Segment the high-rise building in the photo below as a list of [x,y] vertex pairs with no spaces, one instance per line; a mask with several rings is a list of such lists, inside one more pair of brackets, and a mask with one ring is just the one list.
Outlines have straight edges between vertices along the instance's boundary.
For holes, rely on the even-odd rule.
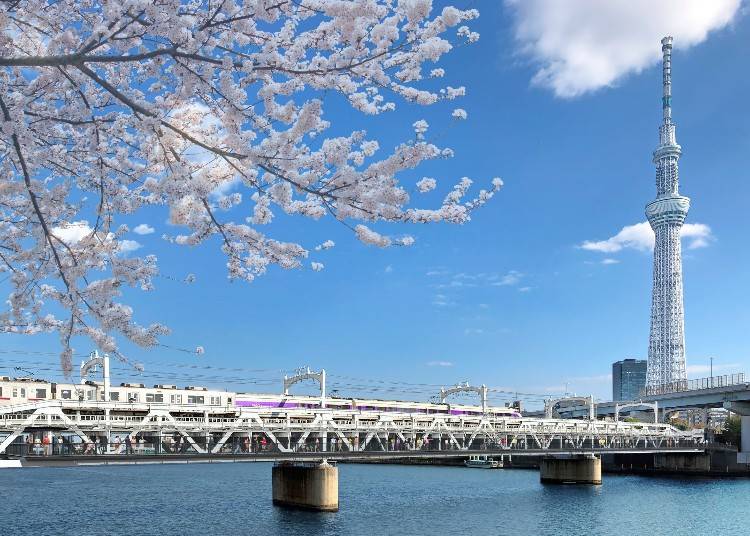
[[647,360],[625,359],[612,364],[612,377],[613,401],[630,400],[635,400],[641,397],[641,392],[646,385],[647,365]]
[[650,389],[667,385],[678,387],[687,381],[685,356],[683,290],[680,231],[690,206],[690,199],[678,193],[678,161],[682,150],[676,141],[675,127],[671,115],[671,63],[672,37],[662,38],[663,65],[663,122],[659,129],[660,141],[652,156],[656,167],[657,198],[646,206],[646,215],[655,235],[653,274],[653,284],[648,355],[647,384]]

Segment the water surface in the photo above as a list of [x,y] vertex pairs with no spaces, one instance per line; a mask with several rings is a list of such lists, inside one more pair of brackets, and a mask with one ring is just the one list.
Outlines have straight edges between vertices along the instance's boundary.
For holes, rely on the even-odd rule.
[[155,534],[196,535],[248,534],[353,535],[424,535],[449,534],[482,535],[662,535],[750,535],[750,480],[679,479],[605,475],[603,486],[541,486],[537,470],[483,470],[449,467],[366,465],[340,465],[340,511],[336,513],[301,512],[274,507],[271,503],[271,465],[267,463],[208,464],[0,469],[0,534],[19,535],[73,534],[77,536],[108,534],[148,535]]

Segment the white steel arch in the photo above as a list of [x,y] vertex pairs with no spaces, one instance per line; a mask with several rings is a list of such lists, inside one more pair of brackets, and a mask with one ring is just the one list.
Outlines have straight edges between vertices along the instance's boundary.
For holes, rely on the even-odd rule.
[[593,395],[586,397],[580,397],[576,396],[570,397],[563,397],[556,399],[550,399],[545,401],[545,418],[552,418],[554,407],[562,401],[582,402],[588,405],[589,411],[589,420],[595,420],[596,417],[595,406]]
[[641,402],[636,402],[621,404],[616,404],[615,409],[615,422],[619,421],[619,416],[620,410],[628,408],[635,408],[648,407],[654,410],[654,423],[658,423],[658,402],[654,401],[656,402],[651,403]]
[[326,373],[324,368],[319,372],[312,372],[309,367],[305,367],[296,370],[292,376],[285,375],[283,379],[283,394],[288,397],[289,393],[289,388],[296,383],[308,380],[314,380],[319,384],[320,392],[321,408],[326,408]]
[[100,355],[97,350],[95,350],[89,354],[89,358],[81,363],[80,368],[80,372],[81,384],[84,384],[88,378],[89,373],[98,371],[98,367],[102,367],[103,380],[104,384],[104,401],[110,401],[110,377],[109,356],[107,353]]
[[468,382],[464,382],[447,389],[442,386],[439,394],[441,403],[445,403],[448,396],[462,392],[472,392],[478,394],[481,400],[482,411],[486,413],[487,403],[487,387],[483,384],[480,386],[471,386]]

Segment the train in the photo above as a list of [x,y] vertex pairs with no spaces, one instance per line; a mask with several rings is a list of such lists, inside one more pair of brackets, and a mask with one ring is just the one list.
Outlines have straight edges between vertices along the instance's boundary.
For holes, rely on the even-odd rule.
[[[96,402],[105,400],[105,391],[103,383],[89,380],[79,383],[57,383],[31,377],[11,378],[7,376],[0,376],[0,405],[11,405],[50,400],[70,400],[84,402]],[[213,390],[200,386],[187,386],[179,389],[176,385],[160,384],[149,387],[141,383],[122,383],[118,386],[110,386],[109,401],[116,402],[202,406],[232,406],[236,394],[224,391]]]
[[[491,406],[485,411],[479,406],[449,403],[389,400],[356,398],[345,398],[336,396],[326,399],[325,406],[330,410],[362,412],[386,412],[417,414],[445,414],[455,416],[477,416],[487,414],[512,418],[521,418],[521,413],[517,407],[505,406]],[[235,397],[235,407],[249,407],[269,409],[277,408],[282,409],[319,409],[321,405],[321,398],[308,396],[265,394],[261,395],[255,394],[237,393]]]
[[[348,411],[360,413],[443,414],[455,417],[489,415],[508,418],[521,418],[520,408],[516,406],[488,406],[484,411],[481,406],[449,403],[387,400],[333,396],[324,399],[319,396],[272,394],[240,393],[210,389],[200,386],[179,387],[169,384],[155,384],[152,388],[140,383],[123,383],[109,387],[109,402],[187,407],[192,410],[225,408],[233,410],[242,408],[262,410],[267,412],[282,411],[301,411],[319,410],[323,407],[333,411]],[[105,391],[103,382],[88,380],[78,383],[58,383],[32,377],[13,378],[0,375],[0,406],[15,405],[53,400],[64,400],[93,403],[105,401]]]

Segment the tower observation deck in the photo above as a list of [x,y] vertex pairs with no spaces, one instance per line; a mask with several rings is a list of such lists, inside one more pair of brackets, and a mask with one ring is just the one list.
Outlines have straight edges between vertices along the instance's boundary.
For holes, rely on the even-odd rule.
[[682,150],[676,141],[675,127],[671,115],[671,63],[672,37],[666,37],[662,39],[663,65],[663,122],[659,129],[659,145],[653,153],[653,161],[656,166],[657,198],[645,206],[646,215],[655,235],[653,282],[647,369],[647,388],[668,384],[680,384],[687,381],[685,356],[683,288],[680,232],[690,206],[690,199],[678,193],[678,161]]

